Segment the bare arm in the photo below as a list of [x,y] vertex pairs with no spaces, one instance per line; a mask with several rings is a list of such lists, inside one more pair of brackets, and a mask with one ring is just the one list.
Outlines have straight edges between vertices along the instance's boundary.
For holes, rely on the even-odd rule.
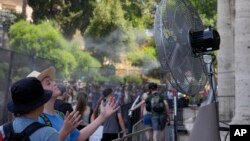
[[119,108],[115,102],[114,98],[113,98],[107,102],[109,103],[104,106],[103,101],[102,101],[100,106],[101,110],[101,112],[99,116],[92,122],[87,126],[84,128],[80,130],[80,135],[77,140],[80,141],[86,140],[86,139],[90,137],[99,126],[111,115],[119,109]]
[[123,136],[126,135],[126,130],[123,118],[121,114],[122,113],[117,113],[118,119],[118,121],[123,133]]
[[97,116],[93,113],[92,113],[90,121],[93,122],[95,120],[95,116]]
[[168,102],[165,100],[164,101],[165,108],[166,110],[167,121],[169,124],[170,120],[170,114]]
[[165,99],[164,101],[166,112],[169,116],[169,111],[170,113],[169,109],[169,106],[167,101]]
[[91,114],[90,121],[91,122],[93,122],[96,118],[96,114],[94,112]]
[[145,103],[145,100],[142,100],[142,101],[133,107],[132,108],[131,110],[133,111],[138,108],[143,104]]

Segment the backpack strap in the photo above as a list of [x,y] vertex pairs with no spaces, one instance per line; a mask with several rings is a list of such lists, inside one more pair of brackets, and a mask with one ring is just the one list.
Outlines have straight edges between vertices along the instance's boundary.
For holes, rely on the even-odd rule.
[[[41,128],[47,126],[45,125],[37,122],[33,122],[33,123],[29,125],[20,133],[17,134],[22,134],[28,136],[28,137],[32,134],[37,130]],[[12,122],[5,124],[3,127],[4,132],[5,136],[4,140],[6,141],[11,138],[11,137],[14,133],[13,124],[13,122]]]
[[63,112],[56,110],[55,111],[64,121],[64,116]]
[[[42,113],[41,115],[40,113],[40,116],[43,120],[45,123],[45,125],[52,127],[52,124],[48,117],[47,118],[46,114]],[[64,114],[61,112],[57,110],[54,111],[64,120]]]
[[3,125],[4,137],[4,141],[7,141],[11,136],[14,132],[14,131],[13,127],[12,122],[8,122],[10,123],[7,123]]
[[29,136],[39,129],[46,126],[47,125],[42,124],[38,122],[33,122],[33,123],[26,127],[26,128],[21,132],[27,135],[28,136]]
[[43,120],[45,123],[45,125],[52,127],[52,124],[47,116],[43,113],[41,114],[40,115],[40,116]]

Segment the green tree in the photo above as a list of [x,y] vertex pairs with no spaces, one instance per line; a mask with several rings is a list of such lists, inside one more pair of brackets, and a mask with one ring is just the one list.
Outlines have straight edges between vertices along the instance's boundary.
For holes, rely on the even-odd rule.
[[46,58],[49,51],[54,48],[67,48],[68,44],[68,43],[63,37],[58,30],[55,29],[51,24],[47,22],[43,22],[43,23],[37,25],[31,24],[25,21],[21,21],[19,22],[18,22],[12,26],[11,27],[9,32],[10,40],[10,45],[11,49],[21,52],[24,52],[30,54],[28,55],[33,55],[39,57],[44,57]]
[[217,12],[217,0],[191,0],[191,1],[196,9],[197,9],[198,13],[202,20],[204,25],[206,26],[210,26],[214,27],[216,26]]
[[47,1],[41,0],[28,0],[28,4],[33,8],[33,13],[32,17],[34,22],[38,23],[44,20],[53,20],[59,25],[60,29],[65,37],[70,39],[75,33],[78,28],[83,34],[86,29],[89,23],[94,8],[95,2],[95,0],[51,0]]
[[122,7],[120,1],[118,0],[112,1],[114,0],[103,0],[98,2],[94,11],[93,18],[92,18],[89,26],[86,31],[85,37],[86,49],[87,50],[96,58],[102,63],[104,63],[105,59],[109,61],[118,62],[120,61],[120,56],[122,52],[128,51],[131,46],[133,46],[133,42],[134,38],[133,34],[127,24],[126,20],[124,19],[124,15]]
[[157,68],[159,66],[156,56],[156,51],[154,47],[150,46],[148,47],[144,47],[135,49],[135,51],[131,52],[128,54],[128,58],[132,63],[132,65],[139,67],[141,67],[145,69],[150,69]]
[[132,65],[146,69],[150,69],[155,67],[159,65],[157,65],[156,53],[155,49],[153,46],[152,37],[150,37],[145,34],[147,29],[152,29],[154,24],[154,12],[156,7],[155,6],[158,1],[148,1],[150,0],[143,1],[125,0],[121,0],[123,8],[125,12],[125,19],[130,23],[131,23],[132,27],[136,29],[135,34],[136,35],[137,47],[132,50],[132,51],[128,53],[128,58],[132,63]]
[[[55,48],[57,49],[53,49],[49,52],[48,57],[48,59],[54,60],[55,64],[57,69],[60,70],[59,73],[60,77],[65,78],[69,78],[73,70],[77,67],[77,63],[75,57],[69,52],[65,50],[59,49],[61,48]],[[62,70],[64,71],[61,71]]]
[[118,28],[122,30],[125,29],[126,23],[125,19],[124,18],[124,13],[122,9],[120,1],[118,0],[112,1],[114,0],[103,0],[98,2],[94,10],[94,15],[86,32],[87,32],[87,34],[93,37],[102,37],[106,35],[107,35],[113,31],[117,30]]
[[65,40],[58,30],[53,27],[50,23],[46,22],[37,25],[31,24],[25,21],[20,21],[11,26],[9,33],[10,39],[10,48],[15,51],[27,54],[32,56],[45,58],[46,59],[50,59],[54,61],[57,69],[61,71],[61,76],[65,77],[69,76],[70,72],[76,68],[77,64],[77,63],[74,57],[67,49],[70,45],[70,43]]
[[127,75],[129,76],[125,76],[124,79],[127,83],[134,83],[141,84],[143,80],[141,76],[135,75]]
[[[88,78],[93,77],[100,76],[100,71],[101,63],[96,59],[90,55],[90,53],[81,50],[77,48],[74,48],[72,52],[78,62],[78,64],[77,68],[74,73],[75,74],[72,74],[74,78],[78,78],[78,79],[83,77],[87,79],[90,79]],[[92,69],[91,71],[91,68],[95,68],[97,69]]]
[[156,1],[145,1],[145,2],[134,0],[121,0],[122,6],[125,14],[125,19],[131,23],[133,27],[140,29],[151,28],[153,27],[154,18],[155,2]]

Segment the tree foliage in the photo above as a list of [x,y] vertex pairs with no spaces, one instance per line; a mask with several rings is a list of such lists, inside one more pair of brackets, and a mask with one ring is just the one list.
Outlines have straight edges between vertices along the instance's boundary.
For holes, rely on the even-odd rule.
[[152,69],[158,67],[159,65],[157,61],[156,55],[156,51],[154,47],[150,46],[152,47],[148,47],[138,48],[134,50],[136,51],[131,52],[128,54],[128,58],[132,63],[132,65],[144,68],[145,69]]
[[65,50],[59,49],[61,48],[55,48],[57,49],[53,49],[49,52],[48,57],[48,59],[54,60],[57,69],[60,70],[64,70],[62,71],[58,71],[60,72],[59,74],[62,78],[66,78],[70,76],[71,72],[77,67],[77,63],[75,57],[69,52]]
[[[100,72],[99,69],[101,66],[100,62],[98,60],[91,56],[89,52],[83,51],[77,48],[74,48],[72,51],[73,54],[78,62],[78,64],[77,68],[74,72],[74,77],[79,78],[83,77],[88,78],[90,78],[92,76],[100,76]],[[95,70],[91,70],[90,72],[90,68],[96,68]]]
[[122,30],[125,29],[126,23],[125,19],[124,18],[124,13],[122,9],[121,4],[119,0],[103,0],[98,2],[94,10],[93,16],[91,20],[90,24],[86,32],[87,32],[87,35],[89,35],[93,37],[102,37],[106,35],[107,35],[113,31],[117,30],[118,28]]
[[125,82],[128,83],[134,83],[141,84],[143,81],[142,77],[137,75],[128,75],[124,77]]
[[57,29],[53,27],[51,23],[47,22],[43,22],[37,25],[31,24],[25,21],[20,21],[13,25],[9,31],[10,39],[10,48],[15,51],[27,54],[32,56],[46,58],[54,61],[57,69],[59,70],[60,76],[65,78],[70,76],[72,71],[73,72],[77,70],[86,71],[87,67],[93,66],[100,67],[100,63],[87,52],[85,52],[77,48],[77,44],[74,42],[68,42]]
[[47,22],[43,22],[43,23],[37,25],[31,24],[25,21],[22,21],[18,22],[12,26],[11,27],[9,32],[10,40],[10,48],[19,52],[29,53],[27,54],[32,55],[39,57],[43,57],[47,58],[48,52],[49,52],[53,49],[58,48],[67,48],[68,44],[68,43],[63,37],[58,30],[55,29],[51,24]]
[[86,49],[88,51],[101,62],[103,63],[107,61],[119,62],[121,53],[122,52],[128,51],[131,46],[133,45],[132,41],[134,40],[133,35],[130,31],[131,31],[127,24],[126,20],[124,18],[124,13],[122,9],[120,1],[116,0],[117,1],[109,0],[103,0],[99,2],[98,2],[94,11],[93,17],[87,30],[86,31],[85,37]]
[[122,5],[125,15],[125,19],[129,22],[131,23],[132,27],[134,27],[140,29],[152,28],[153,27],[155,4],[156,4],[155,1],[147,1],[143,3],[141,2],[143,1],[131,0],[121,0]]
[[[41,0],[28,0],[28,4],[33,8],[33,20],[37,25],[32,24],[22,21],[17,23],[11,27],[10,33],[10,47],[15,50],[37,56],[52,59],[58,62],[56,66],[64,71],[61,75],[66,77],[71,71],[81,75],[88,72],[90,67],[99,67],[107,62],[119,62],[122,54],[128,54],[128,58],[136,67],[142,67],[147,69],[157,62],[155,49],[152,41],[152,37],[147,37],[143,34],[138,35],[138,30],[145,32],[148,29],[152,29],[153,27],[155,6],[160,0],[135,0],[62,0],[51,0],[47,1]],[[216,22],[216,0],[191,0],[198,12],[205,25],[215,26]],[[63,38],[62,33],[66,38],[71,39],[76,30],[80,30],[84,37],[85,47],[85,51],[74,48],[74,44],[70,43]],[[98,71],[91,71],[96,77],[92,79],[103,79]],[[53,27],[51,23],[43,21],[53,21]],[[57,25],[58,29],[53,28]]]
[[204,25],[206,26],[210,26],[214,27],[216,26],[217,12],[217,0],[191,0],[191,1],[196,9],[203,22]]
[[74,57],[71,53],[66,51],[66,49],[69,45],[69,44],[63,37],[58,30],[55,29],[50,23],[46,22],[37,25],[31,24],[25,21],[21,21],[11,26],[9,33],[10,39],[10,48],[13,50],[33,56],[38,57],[40,57],[53,60],[56,64],[55,64],[57,69],[61,71],[62,71],[62,76],[68,76],[70,71],[71,71],[75,69],[77,65],[76,61]]
[[33,8],[33,13],[32,17],[34,22],[38,23],[44,20],[54,20],[59,26],[64,36],[68,38],[72,38],[72,37],[78,28],[83,34],[86,29],[88,25],[90,20],[89,20],[92,15],[93,10],[94,8],[95,0],[48,0],[50,1],[42,0],[28,0],[28,4]]

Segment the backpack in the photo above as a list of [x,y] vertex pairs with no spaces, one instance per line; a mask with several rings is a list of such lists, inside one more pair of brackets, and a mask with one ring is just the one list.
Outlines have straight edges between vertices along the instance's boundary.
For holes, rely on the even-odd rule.
[[151,94],[146,100],[146,110],[155,114],[162,114],[165,110],[164,97],[161,95],[157,93],[153,93],[155,94]]
[[[43,120],[46,126],[48,126],[52,127],[52,124],[48,117],[43,113],[39,115]],[[62,112],[55,110],[55,111],[64,121],[64,114]]]
[[30,141],[29,136],[31,135],[37,130],[41,128],[46,126],[46,125],[36,122],[34,122],[26,127],[21,133],[15,133],[13,127],[13,123],[11,122],[3,125],[3,129],[5,136],[4,141]]

